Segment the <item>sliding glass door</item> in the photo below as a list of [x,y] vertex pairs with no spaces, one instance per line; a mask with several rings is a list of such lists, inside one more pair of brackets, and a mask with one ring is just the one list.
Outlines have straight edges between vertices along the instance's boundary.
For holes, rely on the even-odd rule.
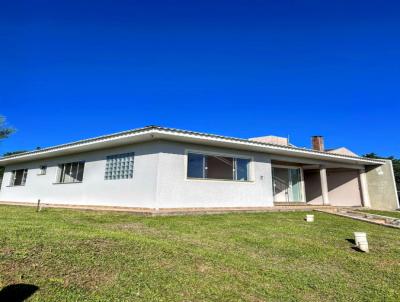
[[273,167],[272,171],[273,173],[273,184],[274,202],[300,202],[304,200],[303,195],[302,176],[300,168],[291,168],[277,167]]

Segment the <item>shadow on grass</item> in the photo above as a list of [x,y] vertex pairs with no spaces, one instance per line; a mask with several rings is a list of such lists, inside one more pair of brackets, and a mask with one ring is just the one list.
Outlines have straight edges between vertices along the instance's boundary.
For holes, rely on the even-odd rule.
[[353,249],[353,250],[358,252],[363,253],[363,251],[359,248],[360,247],[354,246],[350,248]]
[[29,284],[12,284],[4,287],[0,292],[0,301],[17,302],[22,302],[24,301],[35,293],[39,288],[37,286]]
[[[360,248],[356,246],[352,246],[351,249],[355,251],[363,253],[363,252]],[[356,244],[356,243],[354,239],[347,239],[345,240],[354,245]]]

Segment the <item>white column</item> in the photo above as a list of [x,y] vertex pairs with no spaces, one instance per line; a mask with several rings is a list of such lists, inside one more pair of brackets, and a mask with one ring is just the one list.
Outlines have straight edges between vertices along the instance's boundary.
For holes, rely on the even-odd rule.
[[369,194],[368,189],[368,185],[366,176],[365,169],[361,169],[359,172],[359,176],[360,182],[361,192],[363,204],[364,207],[370,208],[371,206]]
[[327,179],[326,168],[323,166],[321,166],[320,169],[320,176],[321,188],[323,203],[323,205],[329,205],[329,201],[328,186]]

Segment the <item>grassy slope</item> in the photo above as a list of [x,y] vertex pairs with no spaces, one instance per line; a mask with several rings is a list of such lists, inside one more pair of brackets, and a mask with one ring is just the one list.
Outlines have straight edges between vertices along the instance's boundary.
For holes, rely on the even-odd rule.
[[[27,283],[36,285],[40,288],[29,301],[267,301],[317,301],[326,300],[347,301],[375,300],[397,301],[400,294],[400,231],[392,229],[316,212],[316,222],[311,224],[303,221],[304,213],[227,214],[223,215],[175,217],[139,217],[128,214],[50,209],[35,213],[33,208],[0,206],[0,286],[16,283]],[[371,253],[363,254],[355,251],[346,239],[352,238],[352,231],[368,231]]]
[[365,212],[373,214],[381,215],[390,217],[399,218],[400,218],[400,211],[390,211],[372,210],[362,210],[362,212]]

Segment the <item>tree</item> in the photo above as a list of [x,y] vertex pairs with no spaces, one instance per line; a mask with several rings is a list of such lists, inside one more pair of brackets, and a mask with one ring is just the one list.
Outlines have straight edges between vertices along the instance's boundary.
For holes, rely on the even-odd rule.
[[18,150],[20,151],[17,151],[7,152],[2,155],[5,157],[18,154],[23,153],[28,151],[22,150]]
[[[14,132],[15,132],[15,129],[6,125],[6,121],[5,117],[0,115],[0,140],[4,139],[8,137]],[[2,181],[2,180],[4,172],[4,167],[0,167],[0,186]]]
[[5,117],[0,115],[0,139],[3,139],[8,137],[13,133],[15,132],[15,129],[6,125],[6,121]]
[[392,161],[395,178],[395,180],[397,187],[398,192],[400,189],[400,159],[395,158],[394,156],[386,157],[381,157],[379,156],[375,153],[369,153],[364,155],[364,157],[365,157],[377,159],[381,158],[384,159],[388,159]]

